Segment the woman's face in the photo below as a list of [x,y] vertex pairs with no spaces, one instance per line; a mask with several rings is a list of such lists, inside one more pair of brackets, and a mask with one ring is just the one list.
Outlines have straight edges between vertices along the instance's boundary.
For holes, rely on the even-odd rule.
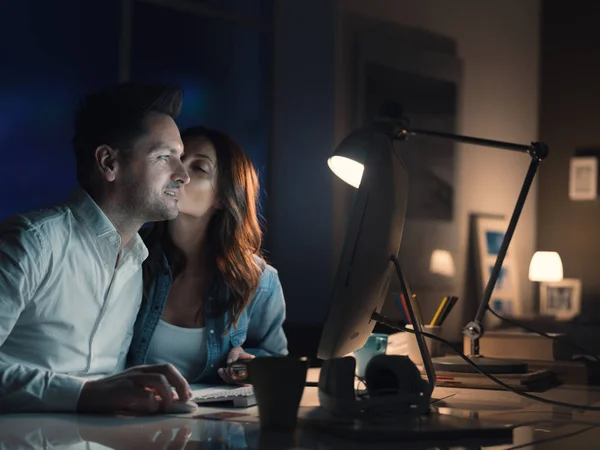
[[190,177],[190,182],[182,186],[178,205],[179,209],[179,215],[183,214],[199,218],[207,215],[211,216],[220,206],[217,190],[217,161],[216,152],[212,143],[208,140],[204,138],[189,138],[184,141],[184,154],[182,161]]

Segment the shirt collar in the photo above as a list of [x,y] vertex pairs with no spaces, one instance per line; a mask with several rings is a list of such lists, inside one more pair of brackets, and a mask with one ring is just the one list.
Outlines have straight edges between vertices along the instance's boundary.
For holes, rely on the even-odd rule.
[[[98,238],[112,238],[111,243],[116,244],[117,248],[120,244],[120,237],[112,223],[102,210],[87,192],[78,186],[71,194],[65,203],[70,209],[75,217],[92,230]],[[125,248],[141,263],[148,257],[148,250],[137,232]]]
[[148,250],[146,246],[141,238],[137,232],[125,248],[129,249],[134,257],[139,260],[140,265],[148,256]]
[[71,194],[65,203],[70,209],[75,217],[81,221],[87,226],[99,237],[103,236],[107,234],[116,233],[115,227],[101,209],[85,190],[81,188],[76,188]]

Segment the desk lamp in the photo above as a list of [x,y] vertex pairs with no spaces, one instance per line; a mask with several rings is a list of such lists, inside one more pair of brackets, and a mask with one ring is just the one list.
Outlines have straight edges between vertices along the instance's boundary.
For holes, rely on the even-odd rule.
[[532,257],[529,268],[529,281],[542,282],[561,281],[563,278],[563,268],[562,261],[559,254],[557,252],[549,251],[537,251]]
[[[376,119],[369,126],[355,131],[343,140],[328,161],[329,168],[345,182],[355,187],[359,187],[363,173],[366,155],[369,151],[370,136],[376,133],[385,135],[392,141],[403,141],[412,136],[427,136],[475,145],[526,153],[532,158],[527,172],[487,284],[474,319],[463,328],[463,332],[471,341],[470,360],[489,373],[527,373],[527,365],[513,361],[485,357],[479,353],[479,340],[484,334],[483,319],[486,312],[505,257],[529,191],[539,165],[548,156],[548,148],[544,143],[534,142],[529,145],[517,144],[409,127],[409,120],[403,116],[403,111],[401,105],[391,102],[382,106]],[[475,372],[475,370],[460,357],[450,357],[434,358],[434,369],[453,372]]]
[[437,274],[449,278],[454,277],[455,273],[455,268],[454,261],[452,255],[449,251],[440,249],[436,249],[431,253],[430,264],[430,273]]
[[534,253],[529,266],[529,280],[533,282],[550,282],[563,280],[563,268],[562,261],[559,254],[553,251],[538,251]]

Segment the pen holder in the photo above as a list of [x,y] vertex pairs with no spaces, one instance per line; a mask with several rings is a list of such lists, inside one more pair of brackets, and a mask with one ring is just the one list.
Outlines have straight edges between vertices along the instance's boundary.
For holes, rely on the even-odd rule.
[[[406,355],[417,365],[423,365],[423,362],[419,348],[414,334],[406,332]],[[441,342],[425,337],[424,338],[425,342],[432,358],[442,356],[444,356],[445,350],[445,345]],[[436,326],[422,325],[422,331],[435,336],[442,337],[442,326]],[[406,325],[406,328],[413,329],[413,325]]]

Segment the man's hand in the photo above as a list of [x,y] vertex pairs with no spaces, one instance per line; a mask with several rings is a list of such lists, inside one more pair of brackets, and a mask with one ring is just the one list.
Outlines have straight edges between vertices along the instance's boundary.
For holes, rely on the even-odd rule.
[[[234,347],[229,353],[226,361],[227,367],[218,369],[219,376],[228,384],[243,384],[247,378],[247,369],[243,363],[255,357],[255,356],[245,352],[241,347]],[[236,369],[236,362],[239,362],[239,368]]]
[[81,391],[78,403],[78,412],[103,412],[132,411],[146,413],[154,413],[160,410],[163,411],[171,404],[175,397],[171,387],[175,388],[178,398],[186,402],[192,396],[189,385],[185,379],[175,367],[170,364],[161,364],[163,365],[137,366],[112,376],[96,380],[86,382]]

